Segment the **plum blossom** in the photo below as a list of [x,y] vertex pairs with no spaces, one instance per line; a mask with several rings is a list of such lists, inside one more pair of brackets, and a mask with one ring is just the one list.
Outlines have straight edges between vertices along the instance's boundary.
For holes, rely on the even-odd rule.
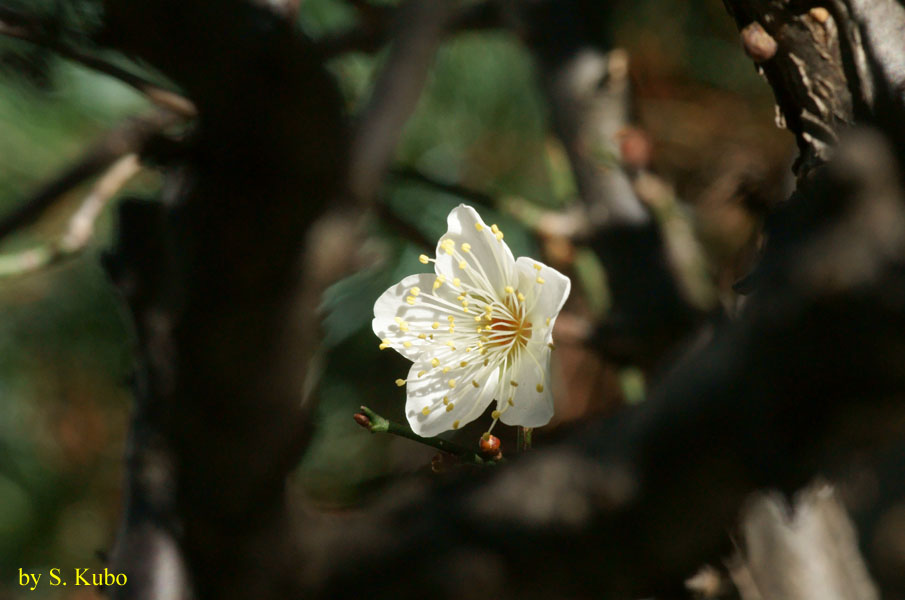
[[570,279],[543,263],[523,256],[515,260],[498,225],[486,225],[472,207],[463,204],[450,211],[447,232],[438,242],[435,259],[420,255],[422,264],[434,263],[434,272],[410,275],[383,293],[375,303],[372,326],[382,349],[392,348],[414,363],[405,379],[396,379],[396,385],[406,387],[406,417],[414,433],[428,437],[463,426],[481,416],[494,400],[491,429],[498,422],[535,428],[549,423],[554,411],[550,380],[553,325],[570,292]]

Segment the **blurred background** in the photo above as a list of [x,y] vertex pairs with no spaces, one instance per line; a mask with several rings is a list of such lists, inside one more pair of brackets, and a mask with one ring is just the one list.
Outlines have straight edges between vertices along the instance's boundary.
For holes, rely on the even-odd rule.
[[[552,134],[531,58],[512,35],[490,31],[452,36],[442,46],[416,113],[407,126],[392,174],[380,194],[380,209],[369,224],[370,239],[361,249],[363,269],[333,286],[323,298],[324,335],[318,434],[294,481],[299,492],[323,507],[342,507],[361,501],[392,474],[430,471],[431,451],[407,441],[365,434],[350,417],[362,403],[403,423],[404,393],[392,381],[407,372],[409,362],[390,352],[379,352],[370,324],[374,299],[406,274],[427,270],[416,258],[445,231],[448,211],[462,201],[474,204],[487,222],[499,223],[515,255],[543,256],[574,276],[573,296],[562,319],[556,377],[557,416],[554,424],[535,433],[536,445],[563,423],[644,399],[645,373],[605,363],[570,340],[568,329],[604,317],[608,304],[604,273],[592,254],[536,231],[542,211],[567,208],[577,197],[563,148]],[[25,593],[15,584],[18,568],[45,573],[49,568],[102,567],[104,553],[111,547],[120,509],[123,447],[130,408],[131,333],[122,308],[98,261],[111,236],[112,207],[107,209],[87,250],[52,267],[25,274],[7,268],[12,256],[55,241],[87,190],[82,187],[35,226],[0,245],[0,574],[0,597],[52,597],[61,593],[47,587]],[[629,137],[635,157],[667,186],[654,210],[690,247],[698,302],[733,306],[732,283],[746,271],[757,243],[757,231],[765,210],[787,194],[794,151],[792,136],[775,127],[772,94],[741,49],[737,33],[720,0],[629,0],[613,3],[609,37],[629,54],[635,125]],[[89,144],[125,118],[148,110],[149,104],[130,88],[26,43],[0,37],[0,214],[7,212],[84,152]],[[366,99],[385,50],[371,54],[347,53],[330,62],[352,117]],[[313,38],[338,35],[356,24],[361,15],[343,0],[303,0],[298,25]],[[93,22],[92,3],[28,2],[28,9],[69,10],[68,22]],[[162,184],[159,174],[147,169],[129,183],[122,194],[153,196]],[[475,444],[489,417],[455,434],[462,443]],[[501,431],[504,450],[514,447],[513,432]],[[82,590],[65,597],[95,598],[94,590]]]

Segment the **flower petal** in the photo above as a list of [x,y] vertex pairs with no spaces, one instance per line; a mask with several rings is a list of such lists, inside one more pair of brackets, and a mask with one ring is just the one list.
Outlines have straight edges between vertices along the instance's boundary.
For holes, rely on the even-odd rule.
[[[497,370],[483,370],[482,376],[474,380],[475,370],[471,370],[471,377],[456,377],[454,373],[444,373],[438,369],[431,370],[430,363],[416,362],[410,370],[407,382],[406,418],[415,434],[431,437],[443,432],[461,427],[481,416],[493,399],[493,393],[497,386]],[[477,388],[470,384],[472,380],[480,382]],[[450,380],[454,381],[454,388],[450,384]]]
[[554,403],[550,382],[550,348],[543,347],[541,351],[534,350],[535,361],[523,350],[514,364],[510,375],[513,381],[518,383],[517,387],[510,387],[512,394],[512,404],[507,405],[506,399],[499,401],[500,421],[509,426],[538,427],[548,424],[554,413]]
[[448,216],[448,232],[438,241],[436,261],[436,272],[445,276],[451,281],[456,277],[472,287],[500,297],[504,294],[504,288],[517,282],[514,258],[508,246],[502,239],[502,233],[497,234],[486,224],[472,207],[460,203]]
[[[526,295],[528,306],[528,320],[535,324],[532,338],[545,343],[552,341],[552,331],[555,320],[562,308],[569,295],[571,284],[570,279],[555,269],[528,257],[520,257],[516,262],[519,279],[519,289]],[[537,336],[541,333],[545,336],[541,339]]]
[[[382,340],[388,340],[388,345],[407,358],[414,361],[424,357],[425,353],[431,353],[441,343],[434,339],[432,323],[441,323],[444,328],[448,326],[448,314],[460,314],[453,308],[446,308],[429,298],[431,294],[452,304],[459,304],[455,299],[457,292],[444,284],[434,291],[433,287],[437,278],[434,274],[416,274],[407,277],[383,293],[375,303],[372,324],[373,332]],[[418,288],[418,295],[412,295],[413,288]],[[408,298],[415,298],[410,304]]]

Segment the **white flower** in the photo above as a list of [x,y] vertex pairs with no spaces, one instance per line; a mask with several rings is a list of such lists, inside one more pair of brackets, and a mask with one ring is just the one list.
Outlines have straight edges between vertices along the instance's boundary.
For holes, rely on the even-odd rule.
[[412,430],[425,437],[463,426],[479,417],[494,399],[498,403],[491,417],[508,425],[535,427],[547,424],[553,415],[553,400],[549,383],[553,325],[570,291],[570,279],[552,268],[524,256],[515,261],[497,225],[487,226],[473,208],[461,204],[448,215],[448,231],[438,242],[436,259],[421,255],[421,263],[435,262],[435,274],[410,275],[382,294],[375,304],[372,328],[381,341],[380,348],[392,348],[413,362],[407,378],[395,381],[407,391],[406,415]]

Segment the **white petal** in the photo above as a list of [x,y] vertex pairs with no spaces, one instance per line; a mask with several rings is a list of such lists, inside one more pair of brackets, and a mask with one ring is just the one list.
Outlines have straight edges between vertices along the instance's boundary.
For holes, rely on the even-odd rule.
[[[448,216],[448,232],[438,241],[436,261],[436,272],[445,276],[451,281],[456,278],[471,286],[502,297],[506,286],[515,285],[517,281],[514,258],[507,244],[497,236],[472,207],[460,203]],[[448,253],[444,247],[445,240],[452,240],[454,254]],[[466,266],[465,270],[460,268],[460,263],[464,259]],[[467,244],[468,251],[463,251],[463,244]]]
[[[500,421],[507,425],[529,427],[538,427],[548,424],[554,413],[554,405],[550,377],[550,349],[544,346],[541,351],[535,346],[532,350],[537,363],[522,349],[510,373],[511,379],[518,383],[517,387],[507,387],[512,396],[512,405],[506,405],[506,400],[501,400],[498,407],[501,412]],[[538,384],[542,385],[542,391],[538,391]]]
[[[391,347],[410,360],[416,361],[427,353],[435,352],[437,346],[442,344],[436,335],[434,339],[428,337],[437,333],[432,327],[432,323],[439,322],[444,329],[449,327],[448,317],[452,309],[438,308],[427,296],[433,294],[454,304],[458,304],[454,297],[456,292],[445,284],[436,290],[432,289],[437,276],[430,274],[415,274],[407,277],[397,284],[384,292],[375,303],[372,330],[382,340],[388,340]],[[409,304],[405,299],[412,296],[411,292],[414,287],[420,288],[413,304]],[[406,325],[402,327],[396,319],[402,320]],[[425,339],[419,338],[423,334]]]
[[[569,295],[571,284],[570,279],[555,269],[528,257],[520,257],[516,262],[519,279],[519,290],[525,294],[529,308],[528,321],[533,322],[532,339],[546,343],[552,341],[552,331],[555,320],[562,308]],[[538,278],[544,282],[539,284]],[[543,338],[537,335],[543,333]]]
[[[407,396],[406,409],[406,417],[412,429],[416,434],[428,437],[432,437],[442,432],[461,427],[481,416],[491,402],[498,382],[496,370],[484,370],[478,378],[479,387],[474,387],[471,383],[477,369],[469,369],[467,373],[451,371],[445,374],[439,369],[430,370],[430,363],[415,362],[410,370],[406,387]],[[447,405],[443,401],[444,397],[454,407],[447,411]],[[450,387],[449,382],[452,378],[455,382],[455,387]],[[423,371],[428,371],[419,378],[417,374]],[[427,416],[423,412],[425,408],[429,409]]]

